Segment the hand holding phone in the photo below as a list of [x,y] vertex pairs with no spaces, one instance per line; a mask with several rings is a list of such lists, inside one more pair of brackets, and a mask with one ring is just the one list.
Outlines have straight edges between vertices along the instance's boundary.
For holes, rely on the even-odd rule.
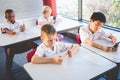
[[114,44],[112,49],[113,51],[117,51],[120,41]]

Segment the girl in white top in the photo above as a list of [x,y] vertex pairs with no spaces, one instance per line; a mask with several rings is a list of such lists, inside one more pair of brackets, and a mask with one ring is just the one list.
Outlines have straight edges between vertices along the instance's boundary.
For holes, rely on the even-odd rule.
[[72,54],[78,47],[79,49],[79,45],[75,44],[71,45],[73,44],[71,44],[60,42],[56,42],[56,34],[57,34],[55,29],[52,25],[48,24],[45,25],[43,25],[43,27],[41,29],[41,39],[43,43],[37,47],[37,51],[36,51],[34,56],[32,57],[31,62],[34,63],[38,64],[41,63],[52,63],[61,64],[63,60],[63,57],[57,56],[54,55],[59,54],[62,52],[66,52],[62,54],[64,54],[69,56],[70,58]]
[[44,14],[39,18],[38,19],[38,25],[42,26],[46,24],[51,24],[55,23],[55,19],[54,21],[52,16],[50,16],[52,11],[52,9],[48,6],[44,6],[43,9],[42,13]]

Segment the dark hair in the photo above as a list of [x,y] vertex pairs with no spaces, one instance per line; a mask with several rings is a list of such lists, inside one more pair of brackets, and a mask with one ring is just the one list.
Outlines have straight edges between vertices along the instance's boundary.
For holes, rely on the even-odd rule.
[[56,30],[53,25],[49,24],[46,24],[42,26],[41,31],[41,35],[47,34],[48,35],[52,35],[56,34]]
[[15,12],[11,9],[7,9],[5,12],[5,14],[7,13],[11,13]]
[[104,14],[100,12],[93,12],[92,16],[89,18],[92,19],[94,21],[98,20],[99,21],[105,23],[106,22],[106,18]]

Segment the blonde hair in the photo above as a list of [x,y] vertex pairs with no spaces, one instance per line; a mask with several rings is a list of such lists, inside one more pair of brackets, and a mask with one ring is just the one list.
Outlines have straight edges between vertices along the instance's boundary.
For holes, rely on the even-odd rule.
[[44,37],[44,35],[50,36],[51,35],[55,35],[57,33],[56,30],[53,25],[49,24],[46,24],[42,26],[41,31],[41,36]]
[[44,6],[42,12],[44,14],[47,12],[52,12],[52,11],[51,7],[47,6]]

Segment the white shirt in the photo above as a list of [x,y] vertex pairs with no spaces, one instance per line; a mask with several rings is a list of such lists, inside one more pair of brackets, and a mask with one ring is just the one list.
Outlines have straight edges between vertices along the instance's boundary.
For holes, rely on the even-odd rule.
[[106,33],[102,28],[97,31],[96,31],[93,35],[89,29],[89,28],[88,24],[87,26],[81,27],[80,30],[80,37],[82,42],[84,42],[86,38],[90,38],[92,41],[102,38],[108,38],[109,35],[110,37],[110,33]]
[[10,30],[14,30],[20,28],[20,22],[19,24],[16,20],[14,24],[12,24],[12,23],[7,21],[4,26],[5,27],[9,29]]
[[49,48],[44,45],[43,43],[37,47],[37,49],[35,53],[35,55],[37,55],[43,57],[50,57],[65,51],[70,48],[71,48],[72,44],[60,42],[56,42],[54,46],[54,51],[53,51]]
[[53,19],[54,18],[50,17],[47,19],[43,17],[45,16],[40,16],[42,17],[38,18],[38,22],[47,22],[45,23],[52,21]]

